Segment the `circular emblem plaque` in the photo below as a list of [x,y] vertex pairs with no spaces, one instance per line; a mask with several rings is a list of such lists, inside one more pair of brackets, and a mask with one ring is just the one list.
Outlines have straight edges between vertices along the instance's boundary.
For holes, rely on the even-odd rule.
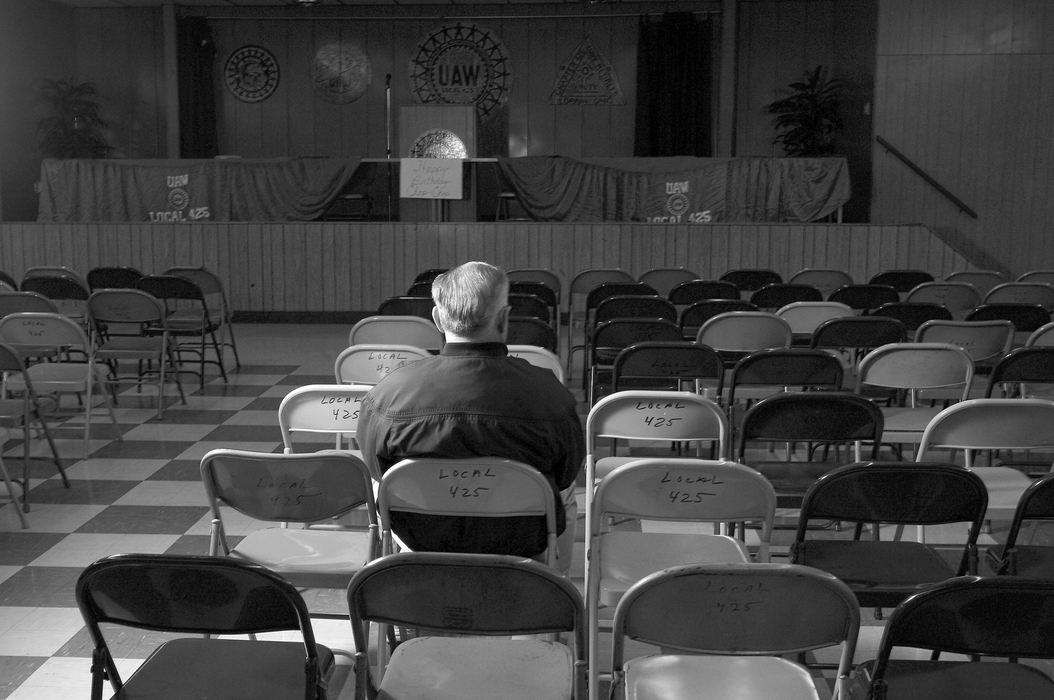
[[312,79],[316,92],[326,100],[339,104],[345,104],[358,100],[365,92],[370,78],[370,69],[368,57],[359,47],[349,42],[342,41],[326,44],[317,50],[312,65]]
[[475,104],[480,118],[484,119],[498,106],[505,102],[511,81],[508,57],[501,42],[493,33],[476,25],[459,23],[439,28],[418,45],[410,63],[411,88],[421,103]]
[[274,55],[262,47],[249,45],[235,50],[227,60],[224,69],[224,76],[226,84],[231,93],[240,100],[247,102],[259,102],[269,97],[277,87],[279,78],[279,68]]
[[461,139],[451,131],[443,129],[431,129],[418,136],[411,148],[409,156],[415,158],[443,158],[462,159],[467,158],[467,150]]

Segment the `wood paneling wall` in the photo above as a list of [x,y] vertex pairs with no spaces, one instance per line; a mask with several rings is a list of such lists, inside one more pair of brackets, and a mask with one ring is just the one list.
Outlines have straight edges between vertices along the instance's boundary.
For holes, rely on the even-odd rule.
[[1015,276],[1029,269],[1054,267],[1054,238],[1048,233],[1054,217],[1054,139],[1051,135],[1050,116],[1054,109],[1054,4],[1048,0],[881,0],[876,78],[875,135],[882,136],[977,212],[976,220],[963,213],[877,144],[874,148],[874,222],[915,221],[925,223],[981,264],[1002,268]]
[[178,265],[205,265],[226,279],[228,297],[234,310],[260,313],[372,311],[383,298],[402,293],[421,269],[452,266],[470,259],[486,260],[507,268],[540,267],[556,270],[568,282],[577,272],[594,267],[622,267],[636,276],[652,267],[685,266],[704,278],[715,278],[732,268],[771,268],[786,277],[805,267],[844,269],[861,282],[883,269],[924,268],[937,277],[968,266],[966,261],[922,226],[820,225],[716,225],[704,227],[634,223],[617,224],[471,223],[312,223],[90,224],[0,223],[0,268],[20,279],[26,268],[35,265],[68,265],[82,272],[99,265],[130,265],[150,273]]

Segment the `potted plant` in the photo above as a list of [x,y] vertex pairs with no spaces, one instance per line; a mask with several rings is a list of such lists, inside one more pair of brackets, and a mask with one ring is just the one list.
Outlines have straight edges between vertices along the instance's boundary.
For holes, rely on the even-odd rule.
[[834,152],[834,134],[844,125],[840,113],[844,83],[840,80],[828,77],[825,67],[821,65],[805,73],[803,79],[789,84],[790,95],[766,105],[766,111],[776,115],[773,121],[777,134],[772,142],[782,144],[785,155],[793,157],[807,157],[828,155]]
[[103,132],[108,123],[101,117],[96,85],[90,82],[75,83],[71,81],[42,79],[37,97],[48,106],[50,113],[39,121],[37,127],[40,151],[45,157],[58,158],[103,158],[113,151]]

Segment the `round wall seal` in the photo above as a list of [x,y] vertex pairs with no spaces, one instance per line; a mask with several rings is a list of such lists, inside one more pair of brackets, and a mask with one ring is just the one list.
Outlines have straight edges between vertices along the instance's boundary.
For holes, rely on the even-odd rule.
[[439,27],[417,46],[410,62],[411,89],[421,103],[438,103],[464,105],[475,104],[480,119],[485,119],[495,108],[506,101],[511,80],[508,56],[500,40],[491,32],[475,24],[458,24]]
[[365,92],[370,78],[370,66],[368,56],[355,44],[345,41],[327,43],[317,50],[312,63],[312,81],[318,94],[326,100],[339,104],[345,104],[358,100]]
[[230,92],[241,101],[250,102],[259,102],[269,97],[277,87],[279,79],[279,71],[278,64],[273,54],[263,47],[248,45],[235,50],[226,61],[224,72],[225,83]]
[[461,139],[451,131],[443,129],[431,129],[418,136],[410,150],[409,157],[416,158],[443,158],[462,159],[467,158],[467,150]]

